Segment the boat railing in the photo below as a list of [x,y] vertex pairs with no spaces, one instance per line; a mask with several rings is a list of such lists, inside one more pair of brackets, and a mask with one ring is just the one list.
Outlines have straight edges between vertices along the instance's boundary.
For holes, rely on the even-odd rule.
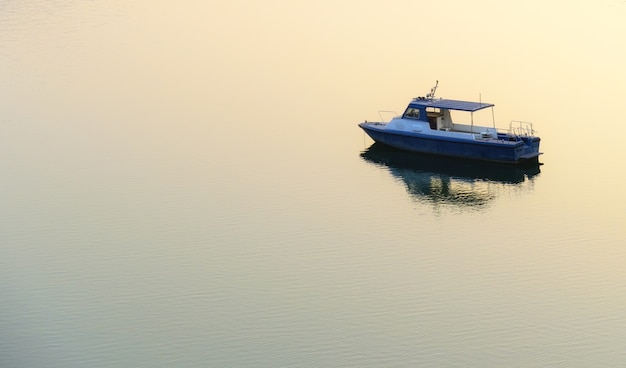
[[535,132],[533,128],[533,122],[520,121],[516,120],[511,120],[510,122],[508,134],[510,135],[517,136],[530,137],[534,136]]
[[395,111],[387,110],[380,110],[379,109],[378,114],[381,120],[381,122],[386,122],[384,118],[383,119],[383,114],[393,114],[393,117],[399,116],[398,115]]

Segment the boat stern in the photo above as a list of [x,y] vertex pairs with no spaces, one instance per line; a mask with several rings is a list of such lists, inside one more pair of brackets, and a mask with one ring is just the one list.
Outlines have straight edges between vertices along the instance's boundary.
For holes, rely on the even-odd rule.
[[538,161],[538,157],[542,154],[539,150],[540,142],[540,137],[525,137],[521,139],[524,143],[523,150],[519,156],[520,162],[534,162]]

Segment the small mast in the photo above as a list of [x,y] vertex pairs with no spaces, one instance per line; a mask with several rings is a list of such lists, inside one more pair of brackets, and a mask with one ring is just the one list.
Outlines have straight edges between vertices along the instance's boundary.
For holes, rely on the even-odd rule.
[[426,96],[426,99],[430,99],[430,100],[434,99],[435,93],[438,86],[438,80],[436,80],[436,82],[435,86],[431,88],[430,93],[429,92]]

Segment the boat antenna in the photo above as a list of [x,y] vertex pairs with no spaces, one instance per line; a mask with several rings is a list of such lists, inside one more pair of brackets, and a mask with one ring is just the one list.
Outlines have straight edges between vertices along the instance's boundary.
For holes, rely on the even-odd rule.
[[436,82],[435,86],[431,88],[430,93],[429,92],[426,96],[427,99],[434,99],[435,93],[438,86],[438,80],[436,80]]

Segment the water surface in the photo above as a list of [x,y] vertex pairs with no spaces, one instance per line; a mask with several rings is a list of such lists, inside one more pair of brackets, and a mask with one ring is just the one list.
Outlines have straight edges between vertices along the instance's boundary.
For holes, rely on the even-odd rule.
[[[194,0],[185,4],[29,0],[0,3],[0,299],[0,367],[301,367],[324,366],[347,367],[579,367],[620,365],[626,358],[626,281],[623,220],[626,210],[621,161],[626,149],[614,139],[626,133],[621,102],[626,85],[625,58],[620,46],[626,33],[626,5],[621,1],[503,4],[486,1],[423,5],[400,1],[382,4],[318,2],[314,5],[283,2],[213,4]],[[378,119],[378,110],[402,110],[411,98],[427,93],[437,79],[440,97],[493,102],[500,128],[513,119],[533,121],[542,138],[542,166],[525,168],[479,165],[398,153],[373,144],[357,126],[358,121]]]

